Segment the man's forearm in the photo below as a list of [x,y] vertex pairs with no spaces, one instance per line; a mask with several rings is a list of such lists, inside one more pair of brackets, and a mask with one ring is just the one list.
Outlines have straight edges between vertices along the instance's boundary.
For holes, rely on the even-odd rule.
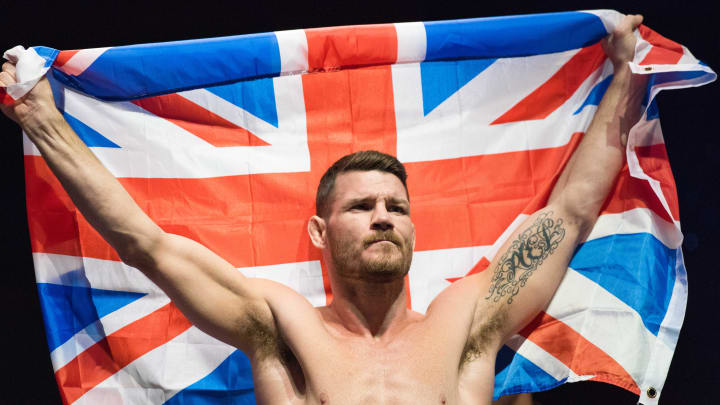
[[79,138],[57,110],[52,109],[41,113],[30,123],[24,123],[23,129],[40,151],[46,162],[80,211],[92,226],[107,240],[125,261],[133,261],[141,249],[146,249],[162,231],[147,216],[137,205],[115,177],[102,165],[86,145]]
[[583,139],[562,173],[550,197],[548,204],[558,203],[567,208],[578,218],[590,221],[594,221],[613,184],[624,163],[625,155],[625,147],[630,129],[638,121],[641,112],[640,107],[646,86],[647,78],[641,75],[633,75],[626,63],[616,66],[613,79],[605,94]]

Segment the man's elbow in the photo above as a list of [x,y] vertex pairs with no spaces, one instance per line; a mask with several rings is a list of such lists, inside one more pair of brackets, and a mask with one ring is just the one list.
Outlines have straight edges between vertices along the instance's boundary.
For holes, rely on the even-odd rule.
[[156,258],[159,248],[162,244],[162,240],[165,236],[165,232],[159,231],[150,235],[146,235],[139,237],[132,237],[126,238],[123,242],[113,246],[123,262],[127,265],[146,272],[154,268],[157,262]]
[[588,237],[594,226],[598,216],[596,212],[594,215],[592,215],[586,212],[574,213],[576,212],[568,212],[567,217],[567,221],[568,225],[576,229],[578,236],[578,243],[580,243]]
[[567,225],[576,228],[583,239],[590,233],[597,219],[604,200],[593,197],[592,193],[583,192],[582,190],[574,190],[573,192],[567,193],[552,204],[558,207],[558,211],[561,212]]

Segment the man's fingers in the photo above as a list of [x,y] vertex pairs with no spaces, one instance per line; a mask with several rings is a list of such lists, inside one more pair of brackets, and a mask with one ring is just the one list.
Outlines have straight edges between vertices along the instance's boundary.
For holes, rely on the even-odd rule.
[[644,19],[642,15],[638,14],[639,15],[632,15],[631,18],[631,30],[635,30],[643,21],[643,19]]
[[1,83],[6,87],[16,83],[15,77],[7,72],[6,71],[2,71],[1,73],[0,71],[0,83]]
[[16,70],[14,64],[10,63],[11,62],[7,62],[2,65],[2,72],[0,72],[0,82],[6,86],[16,83],[16,78],[15,74]]
[[9,62],[5,62],[2,66],[2,70],[9,73],[10,74],[14,77],[16,76],[16,67],[14,63]]
[[635,26],[639,25],[643,22],[644,18],[643,15],[639,14],[638,14],[634,16],[636,21]]
[[632,32],[641,24],[643,20],[643,16],[638,14],[639,15],[627,15],[621,22],[617,27],[616,32],[620,33],[627,32]]

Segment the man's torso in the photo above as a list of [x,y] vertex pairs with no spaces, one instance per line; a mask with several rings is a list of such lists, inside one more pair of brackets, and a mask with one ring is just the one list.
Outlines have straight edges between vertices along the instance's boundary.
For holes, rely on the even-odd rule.
[[379,338],[351,334],[341,325],[327,307],[314,309],[298,298],[297,302],[286,302],[274,312],[280,335],[279,345],[271,352],[253,358],[253,373],[258,404],[341,404],[345,405],[360,404],[489,404],[492,396],[496,349],[488,348],[487,352],[467,357],[466,352],[467,332],[472,314],[468,304],[457,308],[457,302],[448,302],[447,308],[456,308],[451,314],[439,304],[434,312],[426,315],[412,313],[392,335]]

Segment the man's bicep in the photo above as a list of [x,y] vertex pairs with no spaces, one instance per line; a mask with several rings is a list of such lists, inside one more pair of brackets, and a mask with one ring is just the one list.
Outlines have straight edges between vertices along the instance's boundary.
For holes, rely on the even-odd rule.
[[274,288],[282,288],[274,283],[263,280],[247,278],[229,263],[203,245],[182,236],[165,234],[162,240],[156,244],[151,258],[141,270],[165,292],[191,322],[205,332],[223,341],[239,348],[248,354],[253,354],[263,344],[268,344],[272,338],[277,335],[273,318],[265,297]]
[[474,335],[485,333],[491,329],[497,333],[498,345],[522,328],[540,312],[546,308],[564,276],[584,225],[556,207],[548,207],[532,215],[516,230],[500,249],[482,276],[483,291],[479,294],[472,330]]

